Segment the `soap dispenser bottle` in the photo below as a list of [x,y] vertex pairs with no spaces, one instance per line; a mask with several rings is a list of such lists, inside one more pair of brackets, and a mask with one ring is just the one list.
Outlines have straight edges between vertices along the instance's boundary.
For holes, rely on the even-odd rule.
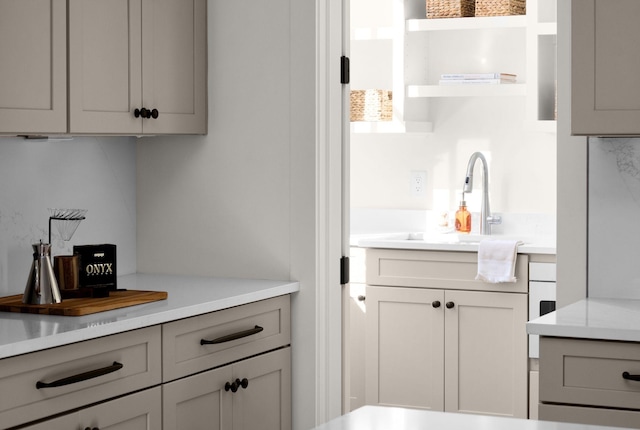
[[463,192],[459,208],[455,215],[455,228],[457,232],[464,233],[470,233],[471,229],[471,213],[467,209],[466,202],[464,199],[464,194]]

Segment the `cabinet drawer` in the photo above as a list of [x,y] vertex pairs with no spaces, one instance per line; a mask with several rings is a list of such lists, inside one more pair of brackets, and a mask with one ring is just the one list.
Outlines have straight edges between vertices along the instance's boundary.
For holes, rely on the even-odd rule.
[[[119,334],[10,358],[0,361],[0,424],[9,427],[38,419],[161,383],[161,328],[157,326]],[[70,383],[57,386],[46,386],[65,381]]]
[[517,283],[501,283],[493,284],[475,280],[478,270],[477,259],[477,252],[449,252],[402,250],[371,249],[366,250],[366,284],[374,285],[416,287],[471,290],[522,293],[526,293],[528,289],[528,256],[523,254],[517,255],[515,275],[517,279]]
[[163,381],[169,381],[286,345],[290,344],[290,299],[288,295],[278,297],[165,324],[163,328]]
[[161,406],[162,400],[161,388],[158,386],[153,388],[125,396],[90,407],[27,427],[20,427],[24,430],[47,430],[96,429],[123,430],[156,430],[161,428],[162,416]]
[[640,411],[622,410],[561,405],[549,404],[539,404],[539,419],[546,421],[564,422],[604,426],[611,426],[629,428],[640,428]]
[[545,403],[555,403],[635,409],[640,409],[640,381],[634,381],[623,378],[623,371],[633,375],[640,375],[640,344],[629,342],[603,341],[546,337],[542,337],[540,344],[540,402]]

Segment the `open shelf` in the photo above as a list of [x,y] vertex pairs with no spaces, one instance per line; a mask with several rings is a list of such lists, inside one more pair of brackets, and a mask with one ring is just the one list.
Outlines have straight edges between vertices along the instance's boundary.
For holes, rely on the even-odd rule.
[[472,30],[485,29],[508,28],[526,28],[527,24],[527,19],[526,15],[518,15],[516,16],[501,16],[483,17],[461,18],[425,19],[410,19],[406,21],[406,30],[410,32],[417,31],[436,31],[459,30]]
[[385,121],[383,122],[350,122],[350,128],[351,132],[361,134],[369,133],[386,134],[404,133],[409,134],[414,133],[418,134],[425,133],[433,133],[433,124],[429,122],[415,122]]
[[498,96],[526,96],[526,84],[468,84],[464,85],[407,85],[407,97],[475,97]]

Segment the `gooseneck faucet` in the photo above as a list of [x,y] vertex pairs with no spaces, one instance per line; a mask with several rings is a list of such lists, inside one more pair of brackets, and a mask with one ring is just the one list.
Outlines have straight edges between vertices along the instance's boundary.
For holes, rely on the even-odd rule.
[[480,159],[482,163],[483,169],[482,196],[480,230],[480,234],[485,235],[491,235],[491,224],[501,224],[502,221],[500,216],[492,216],[490,211],[489,200],[488,173],[488,166],[485,156],[480,152],[475,152],[470,157],[467,168],[465,181],[463,187],[463,193],[471,193],[473,190],[473,172],[476,161]]

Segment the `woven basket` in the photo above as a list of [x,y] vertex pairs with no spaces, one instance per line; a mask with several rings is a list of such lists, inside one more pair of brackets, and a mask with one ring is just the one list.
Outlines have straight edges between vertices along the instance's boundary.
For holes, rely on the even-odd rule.
[[427,18],[446,18],[469,17],[473,17],[475,13],[475,0],[426,0],[426,14]]
[[515,15],[526,15],[526,0],[476,0],[475,9],[475,16],[492,16]]
[[367,90],[352,90],[350,94],[350,102],[351,106],[350,113],[350,121],[354,122],[359,121],[391,121],[393,113],[392,96],[392,91],[384,90],[369,89]]

